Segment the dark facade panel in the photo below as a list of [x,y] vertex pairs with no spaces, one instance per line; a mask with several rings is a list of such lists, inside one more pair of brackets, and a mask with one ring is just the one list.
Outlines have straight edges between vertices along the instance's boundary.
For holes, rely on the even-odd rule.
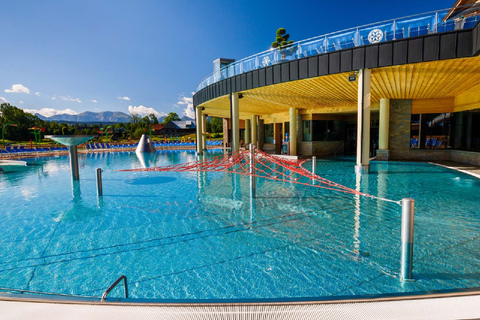
[[473,28],[472,35],[473,41],[473,55],[475,55],[476,56],[480,54],[480,23],[476,23],[478,24]]
[[359,70],[365,68],[365,48],[363,47],[359,48],[357,48],[353,49],[352,68],[354,70]]
[[266,85],[270,85],[273,84],[273,67],[271,66],[267,67],[266,68]]
[[398,65],[405,64],[407,63],[408,51],[408,42],[407,40],[403,40],[401,41],[397,41],[393,43],[393,65]]
[[221,83],[217,82],[215,88],[215,96],[220,96],[220,84]]
[[431,61],[438,60],[440,48],[440,38],[438,34],[436,35],[432,35],[424,38],[424,46],[423,61]]
[[242,91],[247,89],[247,77],[246,73],[240,75],[241,80],[241,84],[239,92],[240,91]]
[[323,54],[325,55],[320,55],[318,58],[318,75],[320,76],[329,74],[329,55],[327,54]]
[[318,56],[308,57],[308,77],[314,77],[318,76]]
[[227,91],[226,86],[227,82],[228,81],[224,80],[222,82],[222,90],[221,95],[226,95],[227,93]]
[[340,52],[340,72],[347,72],[352,71],[352,50],[346,50]]
[[408,63],[413,63],[422,62],[423,60],[423,37],[419,37],[421,38],[409,39],[408,42],[408,60],[407,58]]
[[252,84],[252,88],[256,88],[259,87],[259,72],[258,70],[254,70],[252,73],[253,82]]
[[308,60],[305,58],[299,60],[299,79],[303,79],[308,77]]
[[294,60],[294,61],[289,62],[290,70],[290,80],[298,80],[299,78],[299,65],[298,60]]
[[365,48],[365,68],[374,68],[378,67],[378,45],[372,45],[374,46],[369,46]]
[[460,31],[458,32],[457,41],[457,58],[461,58],[468,57],[472,55],[472,43],[473,45],[472,36],[472,31],[470,30],[466,30],[464,31]]
[[278,64],[273,66],[273,82],[276,84],[281,82],[281,66]]
[[339,52],[329,53],[329,74],[333,74],[341,72],[340,71],[340,54]]
[[439,54],[440,59],[450,59],[455,58],[456,52],[455,48],[456,46],[456,33],[451,33],[447,34],[444,34],[440,35],[440,56]]
[[226,79],[226,94],[228,94],[232,92],[231,85],[231,79]]
[[246,81],[246,89],[249,90],[247,89],[252,89],[253,87],[253,72],[250,72],[246,73],[247,78]]
[[258,70],[259,74],[259,87],[265,86],[266,84],[266,69],[264,68]]
[[283,63],[280,65],[281,69],[281,82],[285,82],[290,81],[290,63]]
[[392,42],[388,43],[379,44],[379,49],[378,51],[379,57],[378,61],[379,67],[390,66],[393,64],[393,43]]

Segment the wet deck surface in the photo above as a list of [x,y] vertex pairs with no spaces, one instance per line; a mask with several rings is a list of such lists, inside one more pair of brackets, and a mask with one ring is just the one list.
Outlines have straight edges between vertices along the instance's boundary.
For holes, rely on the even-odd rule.
[[470,175],[480,179],[480,167],[468,164],[461,163],[450,161],[437,161],[433,162],[430,162],[433,164],[456,170]]

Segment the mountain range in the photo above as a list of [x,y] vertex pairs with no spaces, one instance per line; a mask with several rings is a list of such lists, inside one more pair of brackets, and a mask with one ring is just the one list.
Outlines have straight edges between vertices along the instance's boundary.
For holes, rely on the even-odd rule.
[[[120,123],[130,122],[131,116],[125,113],[121,112],[110,112],[112,111],[98,112],[99,113],[87,111],[76,115],[66,114],[58,114],[50,117],[46,117],[41,115],[37,113],[36,115],[41,119],[47,121],[53,121],[71,123],[88,123],[93,124]],[[181,117],[181,121],[194,121],[195,119],[190,118],[186,116]],[[157,119],[161,123],[165,117],[161,117]]]

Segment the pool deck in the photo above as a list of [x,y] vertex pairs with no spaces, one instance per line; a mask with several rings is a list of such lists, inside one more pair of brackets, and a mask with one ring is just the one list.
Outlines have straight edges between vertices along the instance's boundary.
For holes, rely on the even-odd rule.
[[455,162],[451,161],[437,161],[433,162],[429,162],[429,163],[440,166],[458,171],[475,177],[479,179],[480,179],[480,167],[468,164]]

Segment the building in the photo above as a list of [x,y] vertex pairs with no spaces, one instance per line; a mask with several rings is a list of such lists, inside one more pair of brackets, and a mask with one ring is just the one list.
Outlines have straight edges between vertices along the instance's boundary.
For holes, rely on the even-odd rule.
[[402,18],[338,32],[296,43],[286,56],[273,49],[229,64],[201,81],[193,98],[198,118],[207,115],[232,119],[232,150],[239,149],[240,132],[239,125],[241,119],[245,124],[245,143],[254,142],[258,147],[278,151],[283,143],[289,141],[289,154],[305,157],[351,153],[357,156],[357,171],[368,170],[369,160],[373,155],[382,160],[449,160],[480,164],[480,42],[479,15],[449,19],[447,15],[457,17],[454,9]]
[[195,123],[194,121],[169,121],[168,123],[164,125],[162,129],[159,130],[159,134],[163,135],[166,137],[175,137],[182,136],[195,133],[196,128]]

